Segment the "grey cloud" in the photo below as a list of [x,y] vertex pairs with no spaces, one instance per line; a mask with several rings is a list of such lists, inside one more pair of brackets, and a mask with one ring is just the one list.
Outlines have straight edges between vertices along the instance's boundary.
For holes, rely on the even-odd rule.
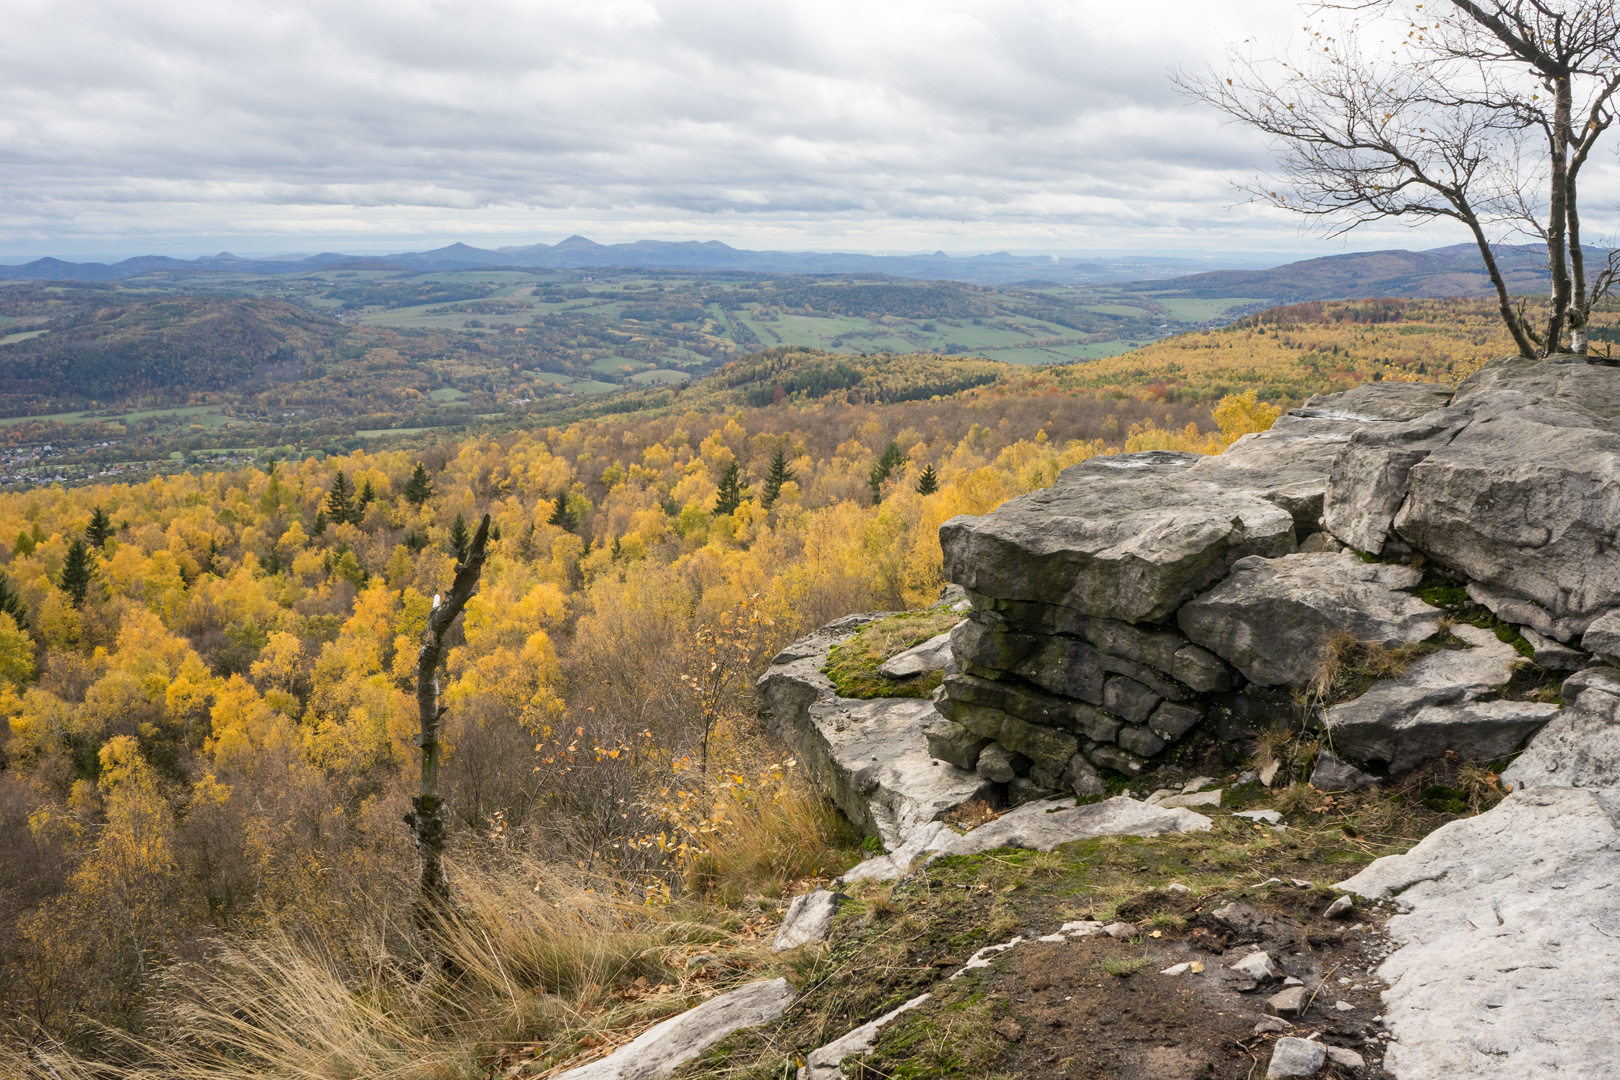
[[17,0],[0,48],[0,253],[46,251],[50,245],[196,236],[266,238],[321,247],[351,237],[412,235],[521,242],[599,228],[605,238],[799,237],[799,246],[853,246],[848,237],[932,247],[951,236],[959,247],[1066,238],[1061,247],[1127,247],[1144,235],[1251,235],[1262,246],[1293,230],[1292,221],[1226,209],[1233,196],[1220,177],[1264,167],[1264,145],[1175,96],[1165,69],[1210,58],[1235,11],[1274,33],[1293,24],[1292,5],[1159,3],[1129,15],[1099,0],[911,0],[723,2],[697,0],[300,2],[82,0],[73,5]]

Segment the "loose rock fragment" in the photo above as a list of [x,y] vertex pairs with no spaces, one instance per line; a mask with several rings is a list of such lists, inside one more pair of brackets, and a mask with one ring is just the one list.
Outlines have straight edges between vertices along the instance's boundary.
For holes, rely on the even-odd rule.
[[1269,1078],[1310,1077],[1320,1071],[1326,1060],[1326,1049],[1322,1043],[1291,1037],[1286,1037],[1278,1040],[1274,1047],[1271,1061],[1266,1074]]
[[1287,1017],[1297,1017],[1303,1013],[1306,1007],[1308,997],[1305,987],[1301,985],[1287,987],[1267,999],[1267,1006],[1277,1015]]

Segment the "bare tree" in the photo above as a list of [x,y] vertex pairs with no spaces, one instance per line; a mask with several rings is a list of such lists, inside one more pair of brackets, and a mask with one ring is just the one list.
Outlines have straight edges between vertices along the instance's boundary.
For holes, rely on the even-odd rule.
[[415,918],[419,930],[427,937],[438,931],[448,910],[449,890],[443,867],[442,857],[447,823],[444,803],[439,794],[438,776],[441,757],[440,731],[445,710],[439,704],[438,670],[443,654],[444,637],[477,589],[484,561],[491,518],[485,513],[463,560],[458,564],[450,591],[442,597],[436,596],[419,651],[417,669],[417,699],[421,729],[418,740],[423,755],[419,795],[412,800],[413,812],[404,817],[414,836],[419,855],[420,873]]
[[[1589,311],[1616,280],[1615,258],[1588,279],[1581,241],[1577,191],[1580,172],[1615,117],[1612,98],[1620,87],[1620,18],[1608,0],[1449,0],[1405,5],[1401,0],[1365,0],[1359,3],[1314,5],[1306,9],[1335,20],[1307,28],[1306,48],[1294,55],[1266,57],[1234,50],[1228,72],[1176,76],[1182,90],[1272,137],[1280,158],[1277,177],[1243,186],[1258,199],[1306,216],[1337,235],[1378,219],[1399,218],[1413,224],[1447,217],[1469,228],[1494,287],[1502,317],[1523,357],[1587,352]],[[1515,233],[1537,236],[1546,246],[1552,285],[1546,319],[1536,326],[1510,295],[1492,245]],[[1367,45],[1366,39],[1381,34],[1395,39]]]

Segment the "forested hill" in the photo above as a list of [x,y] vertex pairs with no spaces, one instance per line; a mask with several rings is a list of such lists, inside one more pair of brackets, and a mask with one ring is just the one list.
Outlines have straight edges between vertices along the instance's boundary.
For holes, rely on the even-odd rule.
[[[1223,270],[1180,277],[1171,282],[1139,282],[1119,287],[1126,293],[1151,292],[1160,297],[1206,298],[1240,296],[1285,302],[1376,297],[1411,298],[1487,297],[1494,292],[1476,245],[1468,243],[1425,251],[1390,250],[1330,256],[1297,262],[1266,270]],[[1529,245],[1499,247],[1495,253],[1511,295],[1545,294],[1550,280],[1545,249]],[[1606,253],[1592,249],[1587,258],[1599,265]]]
[[254,382],[271,383],[303,378],[332,348],[345,329],[334,321],[281,300],[190,296],[138,299],[111,294],[108,306],[82,309],[53,324],[51,333],[8,346],[0,355],[0,383],[7,396],[34,396],[55,399],[112,401],[139,393],[177,390],[184,393],[241,388]]

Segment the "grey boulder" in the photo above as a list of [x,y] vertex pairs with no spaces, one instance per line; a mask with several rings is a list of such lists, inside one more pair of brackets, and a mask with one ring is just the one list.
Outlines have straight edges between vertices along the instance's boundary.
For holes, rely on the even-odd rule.
[[1390,918],[1385,931],[1401,946],[1379,967],[1386,1026],[1393,1038],[1383,1064],[1399,1080],[1611,1075],[1620,1054],[1620,998],[1606,991],[1620,962],[1620,925],[1612,892],[1620,871],[1620,835],[1613,792],[1562,788],[1536,788],[1514,793],[1489,812],[1446,824],[1403,855],[1381,858],[1338,887],[1375,899],[1394,898],[1403,913]]
[[1612,664],[1620,664],[1620,611],[1611,611],[1597,618],[1586,630],[1581,640],[1582,648],[1587,652],[1597,656]]
[[1376,784],[1378,779],[1341,760],[1326,748],[1319,750],[1310,781],[1311,786],[1326,792],[1354,790]]
[[1378,682],[1359,698],[1328,708],[1324,719],[1335,752],[1341,757],[1363,762],[1382,761],[1397,774],[1453,750],[1465,757],[1486,762],[1512,754],[1559,710],[1556,705],[1503,699],[1477,701],[1507,683],[1523,658],[1489,631],[1460,624],[1452,632],[1472,647],[1460,650],[1442,650],[1416,660],[1403,675]]
[[[1064,470],[1053,487],[1015,498],[986,516],[950,518],[940,529],[946,577],[974,593],[1005,600],[1064,606],[1084,615],[1132,623],[1164,621],[1190,597],[1222,577],[1233,562],[1249,554],[1279,556],[1295,549],[1294,519],[1289,512],[1255,495],[1228,492],[1215,483],[1187,482],[1154,472],[1150,465],[1136,472],[1115,465],[1112,475],[1090,462]],[[1184,474],[1185,464],[1171,469]]]
[[717,997],[658,1024],[607,1057],[559,1075],[555,1080],[659,1080],[672,1076],[680,1066],[735,1031],[763,1024],[782,1016],[796,996],[794,989],[782,978],[752,983]]
[[840,901],[848,898],[844,894],[818,889],[813,892],[796,897],[790,904],[773,942],[773,951],[784,951],[826,939]]
[[1176,619],[1188,638],[1232,664],[1255,684],[1303,687],[1309,684],[1323,661],[1328,641],[1339,633],[1391,647],[1423,641],[1437,633],[1441,612],[1403,591],[1417,586],[1422,574],[1414,568],[1392,564],[1367,564],[1349,551],[1335,554],[1294,554],[1272,559],[1252,557],[1237,561],[1226,581],[1182,607]]
[[1525,750],[1501,776],[1502,784],[1511,789],[1551,787],[1585,787],[1620,788],[1620,670],[1600,666],[1582,671],[1565,680],[1562,693],[1566,705],[1531,739]]
[[1278,1040],[1274,1047],[1266,1075],[1268,1079],[1273,1078],[1309,1077],[1317,1074],[1326,1062],[1327,1048],[1320,1042],[1292,1037],[1285,1037]]

